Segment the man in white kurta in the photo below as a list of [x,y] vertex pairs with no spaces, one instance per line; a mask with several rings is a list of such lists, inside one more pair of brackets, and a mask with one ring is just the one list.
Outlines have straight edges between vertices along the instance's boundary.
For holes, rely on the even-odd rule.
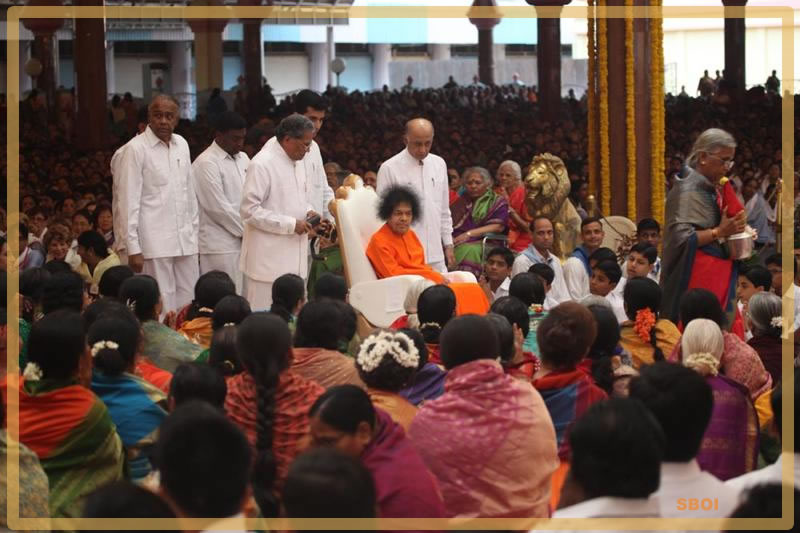
[[177,310],[192,301],[194,285],[199,276],[198,257],[198,237],[199,215],[191,171],[190,151],[187,142],[180,136],[172,133],[178,120],[178,105],[171,97],[162,94],[155,97],[149,107],[149,124],[145,131],[132,140],[122,154],[119,164],[118,190],[120,203],[121,227],[125,228],[126,249],[128,254],[128,263],[135,272],[151,275],[157,280],[163,301],[164,313]]
[[317,214],[310,202],[310,185],[303,159],[307,154],[312,141],[313,125],[309,119],[296,113],[282,120],[276,129],[277,142],[263,148],[253,159],[247,169],[240,211],[244,227],[240,267],[244,275],[244,295],[254,310],[268,310],[272,302],[272,284],[281,275],[291,273],[306,279],[308,274],[308,231],[312,229],[306,219]]
[[239,265],[243,227],[240,212],[243,185],[249,161],[248,157],[242,150],[246,133],[246,121],[235,112],[230,111],[221,114],[217,121],[217,130],[215,139],[207,149],[197,157],[192,166],[196,193],[200,211],[199,246],[200,274],[215,270],[226,272],[235,283],[238,292],[242,291],[242,277]]
[[533,237],[529,247],[517,256],[512,267],[512,277],[523,272],[527,272],[532,265],[541,263],[549,266],[554,271],[554,278],[545,300],[544,305],[545,310],[549,310],[563,302],[571,300],[566,285],[560,259],[551,253],[554,239],[554,229],[551,221],[545,217],[539,217],[531,222]]
[[449,208],[449,188],[446,162],[440,157],[430,153],[434,133],[433,126],[428,120],[418,118],[407,122],[404,139],[406,148],[382,164],[378,172],[376,192],[380,195],[393,185],[401,185],[412,189],[422,201],[422,216],[412,224],[412,228],[418,237],[425,251],[425,260],[428,265],[440,272],[446,272],[448,266],[455,266],[456,262],[453,252],[452,220]]
[[[122,224],[125,219],[121,212],[119,185],[121,174],[120,162],[122,161],[124,152],[133,140],[132,138],[130,141],[116,150],[111,159],[110,163],[110,167],[112,178],[112,215],[113,231],[115,238],[112,249],[118,257],[121,265],[128,265],[127,242],[127,228]],[[143,133],[147,127],[148,123],[146,108],[140,110],[137,126],[137,135]]]

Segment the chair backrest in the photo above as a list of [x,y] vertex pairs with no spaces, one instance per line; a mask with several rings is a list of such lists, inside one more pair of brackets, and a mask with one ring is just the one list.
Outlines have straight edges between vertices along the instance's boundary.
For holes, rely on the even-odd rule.
[[377,216],[379,198],[374,189],[364,186],[362,181],[358,180],[354,188],[349,190],[347,198],[337,200],[336,208],[337,226],[340,247],[345,268],[345,276],[349,287],[364,281],[372,281],[378,279],[365,251],[373,234],[384,224]]
[[601,222],[604,232],[604,238],[601,246],[609,248],[616,253],[622,248],[630,248],[625,246],[625,238],[634,239],[637,229],[636,223],[625,217],[616,215],[602,218]]

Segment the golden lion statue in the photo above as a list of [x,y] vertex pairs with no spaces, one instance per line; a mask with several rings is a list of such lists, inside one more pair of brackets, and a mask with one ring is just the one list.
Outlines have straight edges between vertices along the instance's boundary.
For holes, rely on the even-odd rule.
[[554,228],[554,238],[553,253],[562,258],[576,247],[579,241],[581,218],[568,198],[571,188],[571,184],[566,167],[560,158],[549,153],[534,156],[528,173],[524,181],[526,189],[526,206],[530,215],[534,218],[541,216],[547,217],[552,221]]

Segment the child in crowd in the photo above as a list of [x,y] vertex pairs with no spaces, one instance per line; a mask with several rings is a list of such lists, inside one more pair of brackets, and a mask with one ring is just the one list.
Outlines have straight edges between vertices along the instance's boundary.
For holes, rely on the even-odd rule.
[[651,218],[642,218],[637,225],[637,234],[638,244],[646,245],[656,249],[656,258],[653,262],[653,268],[646,275],[658,283],[660,278],[661,260],[657,254],[657,250],[661,240],[661,229],[659,223],[655,220]]
[[[772,275],[766,268],[760,265],[752,265],[739,272],[737,283],[736,292],[737,302],[740,314],[745,318],[748,313],[748,304],[751,297],[758,292],[769,292],[771,287]],[[752,338],[752,333],[747,326],[747,322],[745,319],[745,340]]]
[[766,267],[772,276],[772,291],[780,297],[792,290],[793,292],[795,310],[794,313],[794,320],[792,330],[797,330],[800,325],[800,287],[797,283],[798,273],[798,264],[797,257],[793,255],[793,283],[784,290],[782,287],[782,255],[777,253],[768,257],[765,262]]
[[509,249],[502,246],[491,249],[484,264],[484,272],[481,276],[479,282],[486,295],[491,303],[501,297],[508,295],[511,281],[510,277],[514,260],[514,253]]
[[610,304],[618,321],[623,322],[627,319],[624,309],[622,298],[615,290],[622,276],[621,268],[616,261],[605,260],[595,265],[592,271],[592,275],[590,279],[590,292],[592,295],[604,297]]

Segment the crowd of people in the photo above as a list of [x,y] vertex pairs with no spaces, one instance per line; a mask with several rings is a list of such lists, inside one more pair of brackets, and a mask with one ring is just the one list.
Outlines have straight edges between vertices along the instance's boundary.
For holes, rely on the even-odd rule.
[[[391,518],[636,517],[774,517],[782,513],[774,498],[785,456],[798,457],[782,440],[782,343],[800,324],[800,275],[796,261],[791,286],[784,287],[781,255],[775,252],[775,220],[782,156],[779,131],[774,98],[733,110],[686,97],[668,97],[668,195],[665,225],[647,217],[637,222],[636,242],[624,255],[603,246],[605,226],[586,200],[585,102],[566,98],[562,124],[535,121],[536,93],[525,87],[494,88],[471,86],[433,90],[320,95],[306,89],[277,105],[278,117],[256,117],[252,126],[236,112],[223,111],[208,122],[180,123],[175,100],[159,94],[136,117],[136,135],[112,152],[85,154],[47,148],[62,143],[64,131],[22,123],[20,169],[21,211],[19,256],[10,258],[4,239],[2,268],[19,270],[20,317],[2,317],[20,323],[20,375],[2,376],[3,415],[11,379],[20,387],[20,517],[387,517]],[[415,274],[392,325],[372,329],[349,303],[332,200],[343,180],[356,189],[373,188],[382,224],[363,251],[378,278]],[[573,184],[569,201],[581,217],[579,245],[573,250],[557,250],[554,220],[529,214],[523,180],[532,155],[547,151],[563,159]],[[733,257],[726,240],[756,228],[752,257]],[[781,296],[795,295],[794,320],[782,315]],[[2,431],[0,452],[7,453],[8,434]]]

